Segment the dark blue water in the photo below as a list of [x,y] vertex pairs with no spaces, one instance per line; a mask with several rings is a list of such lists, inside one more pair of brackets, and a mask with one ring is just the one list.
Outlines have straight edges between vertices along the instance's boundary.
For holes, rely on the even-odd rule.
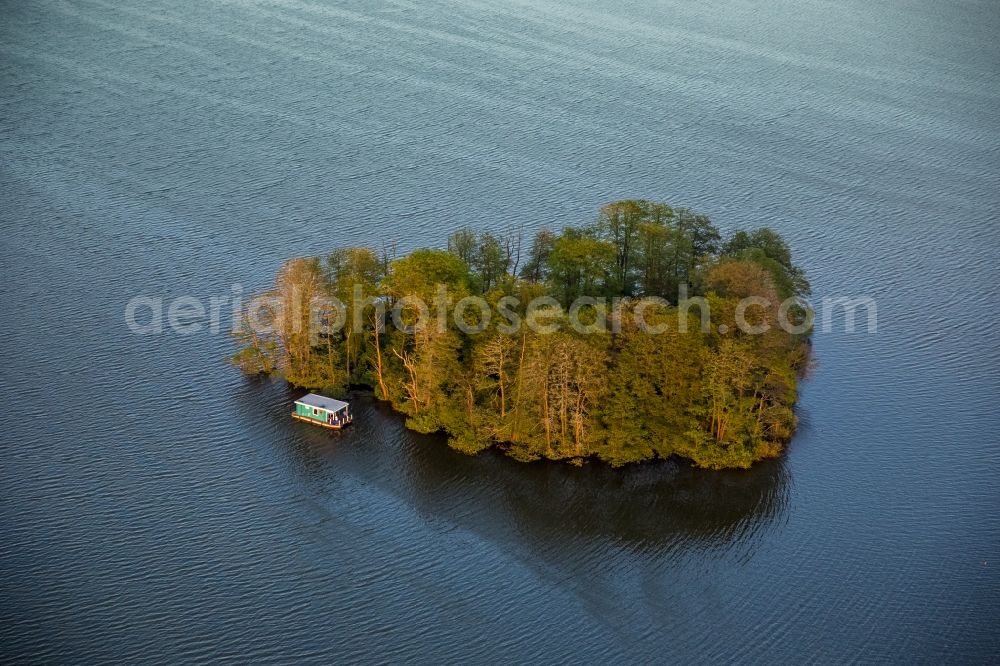
[[[4,323],[0,339],[0,660],[7,662],[385,662],[722,661],[801,663],[807,661],[985,662],[1000,659],[1000,342],[997,335],[1000,274],[1000,11],[994,2],[624,2],[258,2],[44,0],[3,3],[0,24],[0,296]],[[878,305],[878,332],[833,330],[814,339],[818,366],[800,395],[800,428],[786,455],[745,472],[706,473],[668,462],[615,471],[599,466],[521,465],[497,455],[462,457],[435,438],[409,434],[391,412],[359,395],[356,426],[338,435],[291,421],[286,387],[244,379],[224,362],[232,346],[225,334],[134,336],[125,325],[124,306],[132,296],[228,296],[233,284],[263,289],[282,260],[347,244],[440,245],[457,226],[534,229],[588,221],[603,202],[633,196],[661,199],[707,212],[722,228],[771,224],[790,240],[818,296],[870,296]]]

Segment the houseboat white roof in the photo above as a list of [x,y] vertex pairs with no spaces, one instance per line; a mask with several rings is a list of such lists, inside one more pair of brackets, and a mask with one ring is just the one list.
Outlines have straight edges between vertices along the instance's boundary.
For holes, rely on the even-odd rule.
[[316,394],[311,393],[295,401],[296,403],[315,408],[319,408],[334,412],[338,412],[349,405],[347,402],[342,401]]

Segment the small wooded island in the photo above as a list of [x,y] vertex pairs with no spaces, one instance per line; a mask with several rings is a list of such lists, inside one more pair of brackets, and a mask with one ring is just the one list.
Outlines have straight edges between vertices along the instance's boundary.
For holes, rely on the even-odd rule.
[[248,373],[278,375],[294,385],[339,396],[351,386],[365,385],[408,417],[407,426],[421,432],[446,432],[452,447],[471,454],[495,445],[519,460],[560,459],[578,463],[593,457],[614,465],[679,455],[707,468],[748,467],[752,462],[778,454],[794,432],[797,382],[808,364],[811,317],[799,300],[810,289],[783,239],[771,229],[735,232],[725,241],[706,215],[645,200],[625,200],[606,205],[592,224],[537,233],[522,254],[520,232],[501,235],[464,229],[450,235],[447,250],[420,249],[398,258],[391,247],[337,249],[325,257],[292,258],[279,269],[273,290],[252,299],[243,310],[234,363]]

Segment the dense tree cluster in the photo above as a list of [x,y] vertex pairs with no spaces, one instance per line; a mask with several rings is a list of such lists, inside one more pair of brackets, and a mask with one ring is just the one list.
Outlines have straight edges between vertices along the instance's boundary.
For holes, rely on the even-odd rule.
[[[234,361],[248,373],[280,374],[293,384],[337,394],[352,385],[366,385],[408,417],[408,426],[423,432],[445,431],[453,447],[471,453],[496,445],[520,460],[600,458],[614,465],[677,455],[709,468],[742,467],[778,453],[795,429],[796,380],[807,363],[807,325],[794,335],[778,326],[779,315],[801,322],[806,312],[796,306],[779,313],[781,301],[808,292],[808,285],[781,236],[769,229],[738,231],[724,241],[707,216],[642,199],[609,203],[591,225],[537,233],[523,254],[520,233],[503,236],[463,229],[450,236],[447,250],[420,249],[400,258],[365,248],[340,249],[323,258],[294,258],[281,267],[267,301],[248,309]],[[534,313],[546,326],[509,326],[510,319],[495,315],[502,310],[523,321],[529,301],[547,295],[563,306]],[[477,333],[463,332],[453,316],[456,305],[467,296],[483,297],[495,313],[486,324],[478,307],[458,309],[469,325],[485,329]],[[346,308],[317,314],[310,306],[317,296],[336,297]],[[594,297],[575,313],[587,329],[571,326],[567,309],[581,296]],[[405,330],[383,324],[379,311],[395,307]],[[740,302],[747,297],[763,299],[748,307]],[[319,319],[320,334],[309,334]]]

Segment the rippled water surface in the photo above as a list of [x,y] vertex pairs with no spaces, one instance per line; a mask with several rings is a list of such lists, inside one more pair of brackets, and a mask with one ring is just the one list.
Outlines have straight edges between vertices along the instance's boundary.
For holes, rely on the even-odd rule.
[[[240,662],[661,660],[983,662],[1000,658],[1000,341],[998,335],[1000,225],[1000,11],[993,1],[622,2],[421,2],[41,0],[3,3],[0,25],[0,295],[3,315],[0,432],[0,662],[172,662],[213,658]],[[615,471],[599,466],[520,465],[495,454],[465,458],[436,439],[409,434],[386,408],[358,395],[356,427],[338,435],[291,421],[286,387],[245,379],[224,363],[232,345],[224,334],[135,336],[124,326],[124,305],[133,295],[225,297],[234,283],[261,289],[283,259],[347,244],[441,245],[449,231],[464,224],[499,230],[522,221],[528,230],[588,220],[608,200],[637,196],[667,200],[707,212],[722,228],[769,224],[789,238],[819,297],[868,294],[878,302],[878,331],[816,335],[817,372],[802,388],[799,431],[786,456],[741,473],[708,473],[667,462]]]

